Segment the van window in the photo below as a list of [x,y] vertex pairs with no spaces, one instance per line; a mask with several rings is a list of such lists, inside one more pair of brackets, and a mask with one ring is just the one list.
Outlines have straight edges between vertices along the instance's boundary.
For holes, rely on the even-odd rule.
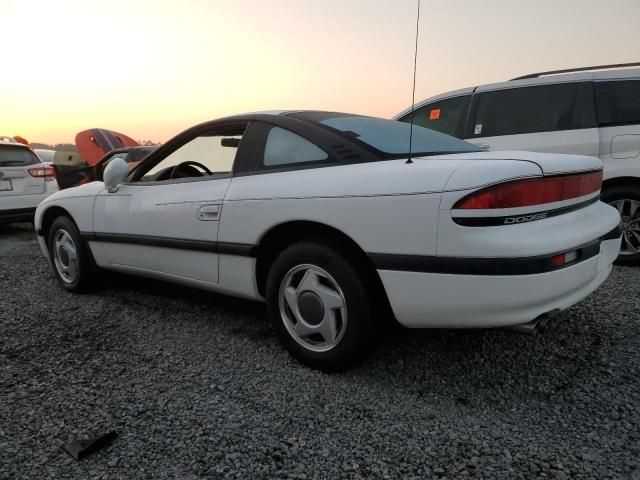
[[601,126],[640,123],[640,80],[635,80],[631,81],[619,81],[595,82],[595,89],[597,108],[598,122]]
[[[427,128],[453,136],[459,136],[465,120],[470,97],[469,95],[449,98],[430,103],[415,110],[413,120],[415,125]],[[411,123],[411,112],[398,120],[408,123]]]
[[587,128],[592,128],[596,126],[592,97],[589,93],[592,87],[586,82],[504,89],[477,94],[477,102],[474,109],[468,137],[485,137]]

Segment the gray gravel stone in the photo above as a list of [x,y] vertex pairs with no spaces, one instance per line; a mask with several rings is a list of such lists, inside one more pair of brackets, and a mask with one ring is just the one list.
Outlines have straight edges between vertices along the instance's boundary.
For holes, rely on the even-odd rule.
[[[137,278],[107,275],[100,289],[83,296],[66,293],[56,283],[29,226],[0,226],[0,478],[113,479],[334,478],[476,478],[499,479],[527,478],[574,479],[640,478],[638,461],[640,450],[640,339],[640,268],[616,267],[608,282],[594,295],[567,311],[544,337],[524,337],[501,331],[399,331],[389,337],[375,356],[361,366],[343,374],[329,375],[308,369],[293,361],[274,338],[262,305]],[[113,429],[120,434],[113,444],[77,463],[59,447],[64,443]]]

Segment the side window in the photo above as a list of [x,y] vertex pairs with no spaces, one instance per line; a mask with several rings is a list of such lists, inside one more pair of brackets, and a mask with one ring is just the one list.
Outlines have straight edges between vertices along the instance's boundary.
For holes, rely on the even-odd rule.
[[237,151],[243,136],[246,126],[243,127],[199,136],[183,144],[143,174],[141,181],[160,181],[184,178],[195,178],[217,174],[231,173]]
[[466,133],[468,138],[484,137],[589,128],[595,127],[595,115],[592,107],[593,103],[589,95],[590,85],[585,82],[581,83],[561,84],[516,88],[479,93],[472,114],[471,131]]
[[640,123],[640,80],[635,80],[631,81],[618,81],[598,82],[594,83],[597,107],[598,122],[601,126],[612,125]]
[[264,151],[263,162],[263,167],[283,167],[291,165],[325,161],[329,158],[327,153],[313,143],[294,133],[279,127],[272,127],[267,134]]
[[[419,108],[414,111],[413,124],[453,136],[459,136],[466,118],[466,114],[469,103],[470,95],[449,98],[434,102]],[[411,112],[402,118],[399,120],[410,124],[411,120]]]

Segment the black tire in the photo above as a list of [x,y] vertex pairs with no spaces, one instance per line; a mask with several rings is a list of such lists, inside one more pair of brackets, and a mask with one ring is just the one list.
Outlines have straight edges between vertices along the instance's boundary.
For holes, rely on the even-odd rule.
[[[372,309],[370,294],[357,270],[345,257],[337,246],[330,247],[313,241],[303,241],[289,246],[277,256],[268,273],[266,287],[266,296],[268,312],[274,328],[281,341],[290,353],[302,363],[310,367],[328,371],[337,371],[344,370],[360,362],[377,344],[377,328]],[[288,272],[305,265],[318,267],[330,275],[339,287],[346,305],[347,320],[343,328],[344,332],[338,343],[329,350],[320,352],[311,350],[301,344],[285,326],[286,321],[280,310],[280,289]]]
[[[69,218],[65,216],[60,216],[54,220],[49,230],[48,235],[47,242],[51,264],[55,277],[63,288],[71,292],[82,293],[89,291],[93,285],[93,279],[96,269],[94,261],[88,246],[82,238],[78,229],[74,222]],[[71,239],[75,247],[76,255],[76,273],[72,279],[63,277],[56,265],[56,258],[59,254],[55,251],[55,247],[54,243],[57,235],[64,233],[68,234]]]
[[[632,200],[640,203],[640,187],[628,184],[623,184],[604,189],[601,195],[601,200],[609,204],[622,200]],[[617,258],[616,263],[622,265],[636,265],[640,263],[640,251],[637,253],[622,253],[627,247],[623,238],[621,249],[621,253]],[[633,246],[640,250],[640,243],[635,239],[631,239]],[[635,223],[640,223],[640,210],[635,217],[637,219]],[[621,225],[623,228],[623,235],[627,235],[624,226],[624,221]],[[628,224],[635,222],[625,222]]]

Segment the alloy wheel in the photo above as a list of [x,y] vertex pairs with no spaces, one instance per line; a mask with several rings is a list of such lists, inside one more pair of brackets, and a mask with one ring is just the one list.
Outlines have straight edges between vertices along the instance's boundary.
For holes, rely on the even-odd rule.
[[620,254],[625,255],[640,254],[640,201],[629,199],[619,199],[611,202],[611,205],[618,209],[621,217],[622,242]]

